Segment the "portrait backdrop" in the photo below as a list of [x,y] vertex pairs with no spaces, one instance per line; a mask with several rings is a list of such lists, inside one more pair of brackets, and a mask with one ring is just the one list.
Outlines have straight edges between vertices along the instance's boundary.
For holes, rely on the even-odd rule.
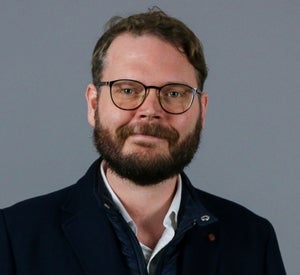
[[300,56],[299,52],[300,38],[300,0],[258,0],[245,1],[237,0],[171,0],[152,1],[132,0],[95,0],[77,1],[57,0],[49,1],[27,0],[0,0],[0,181],[0,208],[6,207],[24,199],[54,191],[74,183],[85,171],[97,155],[92,143],[92,130],[86,120],[85,88],[91,80],[90,63],[92,50],[102,32],[106,21],[113,15],[126,16],[135,12],[142,12],[155,5],[186,23],[198,36],[203,44],[209,71],[205,89],[209,95],[208,113],[200,149],[194,161],[186,170],[195,186],[203,190],[239,203],[271,221],[275,228],[288,274],[300,274],[300,220],[299,216],[300,206]]

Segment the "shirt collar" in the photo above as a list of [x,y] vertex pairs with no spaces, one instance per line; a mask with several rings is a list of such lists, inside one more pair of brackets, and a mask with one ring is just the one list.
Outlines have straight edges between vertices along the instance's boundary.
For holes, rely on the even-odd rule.
[[[182,180],[180,174],[178,176],[176,192],[172,201],[169,209],[163,221],[163,224],[165,228],[171,228],[176,231],[178,219],[178,214],[180,206],[182,189]],[[120,213],[131,228],[135,233],[136,234],[137,233],[137,229],[135,223],[126,210],[124,206],[120,200],[111,187],[106,177],[105,172],[104,163],[102,160],[100,167],[101,174],[106,187],[112,198],[113,202]]]

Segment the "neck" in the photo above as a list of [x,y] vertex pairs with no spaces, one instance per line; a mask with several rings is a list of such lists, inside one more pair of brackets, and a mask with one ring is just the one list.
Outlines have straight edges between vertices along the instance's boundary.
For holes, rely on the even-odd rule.
[[135,223],[137,227],[138,237],[139,241],[151,248],[154,248],[164,230],[163,221],[166,214],[171,204],[176,191],[177,175],[162,182],[147,186],[141,186],[127,179],[122,178],[109,168],[106,168],[106,177],[111,187],[120,200]]

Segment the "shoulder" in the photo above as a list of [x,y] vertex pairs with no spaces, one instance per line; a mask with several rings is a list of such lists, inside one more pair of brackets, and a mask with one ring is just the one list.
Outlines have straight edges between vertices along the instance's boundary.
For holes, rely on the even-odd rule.
[[224,228],[228,227],[229,228],[239,230],[273,230],[271,224],[266,218],[262,217],[246,207],[238,203],[195,188],[189,181],[185,176],[185,185],[190,192],[189,192],[195,201],[199,203],[213,215],[220,223]]
[[8,207],[1,210],[4,218],[8,224],[12,224],[21,225],[40,223],[50,219],[54,216],[59,212],[62,204],[67,198],[69,193],[73,190],[76,184],[66,188],[47,194],[25,200]]
[[263,222],[266,220],[246,207],[238,203],[225,198],[220,197],[201,190],[195,189],[195,193],[197,196],[206,207],[221,220],[227,219],[232,220],[236,219],[245,221],[246,220],[251,220],[249,221],[255,220]]
[[97,174],[97,170],[99,166],[99,160],[96,160],[87,171],[83,177],[81,178],[74,184],[59,190],[43,195],[28,199],[15,204],[9,207],[5,208],[1,210],[5,215],[13,216],[17,217],[18,216],[26,215],[34,217],[40,213],[45,215],[45,212],[49,213],[54,211],[62,207],[62,206],[71,196],[75,196],[78,201],[83,200],[88,200],[93,192],[91,190]]
[[200,190],[195,189],[195,192],[203,205],[217,218],[224,234],[230,239],[230,243],[235,238],[237,242],[242,243],[247,240],[247,242],[258,243],[267,243],[270,238],[275,239],[275,232],[273,226],[268,219],[263,217],[249,209],[244,206],[230,200],[222,198]]
[[230,200],[222,198],[194,188],[194,194],[205,208],[209,210],[218,220],[216,224],[219,228],[224,242],[230,246],[241,247],[239,246],[250,247],[255,245],[263,251],[270,245],[278,247],[276,234],[273,226],[269,220],[252,211],[244,206]]

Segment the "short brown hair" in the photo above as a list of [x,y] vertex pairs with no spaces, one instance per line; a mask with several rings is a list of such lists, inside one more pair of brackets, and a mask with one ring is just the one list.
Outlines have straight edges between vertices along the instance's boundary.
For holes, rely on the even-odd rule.
[[93,83],[96,84],[101,78],[104,65],[104,60],[108,49],[114,39],[119,35],[123,33],[131,33],[139,36],[145,34],[151,34],[174,46],[186,55],[189,61],[195,69],[198,85],[201,90],[203,89],[204,82],[207,76],[207,69],[202,46],[200,41],[196,36],[184,23],[177,19],[169,16],[165,13],[157,8],[148,9],[148,12],[135,14],[125,18],[119,17],[114,17],[109,20],[107,24],[107,29],[98,41],[93,51],[92,64],[92,71]]

